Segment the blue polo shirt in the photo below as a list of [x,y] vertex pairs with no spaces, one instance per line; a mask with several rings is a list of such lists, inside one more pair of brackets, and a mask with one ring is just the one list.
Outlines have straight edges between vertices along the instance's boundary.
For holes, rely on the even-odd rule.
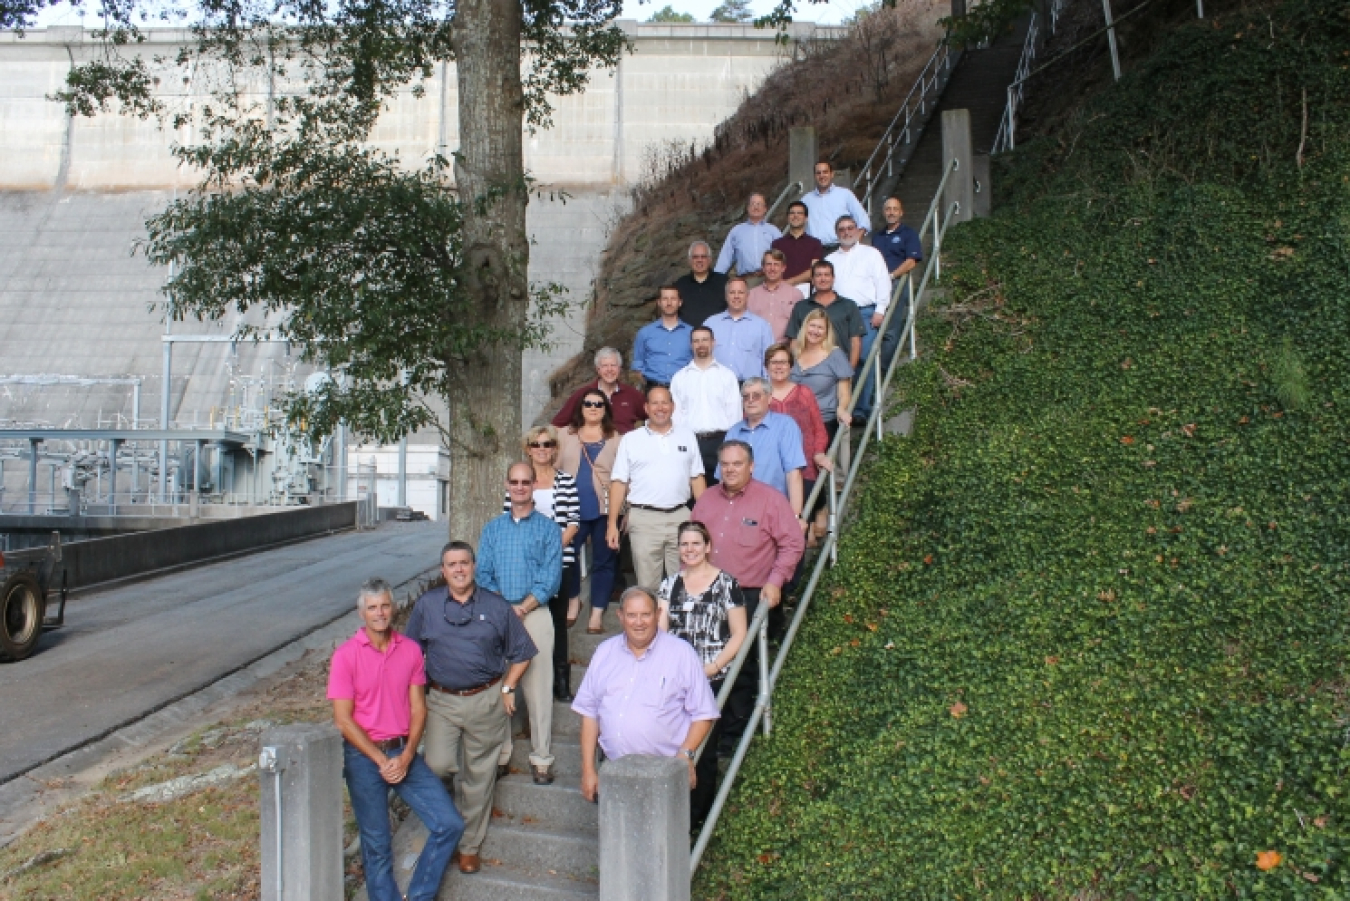
[[[793,469],[802,469],[806,465],[802,433],[794,420],[788,415],[771,412],[752,430],[744,419],[726,431],[725,441],[737,440],[744,441],[752,447],[754,452],[754,479],[763,482],[786,496],[787,492],[786,473]],[[720,463],[715,474],[717,478],[721,478]]]
[[462,604],[450,597],[447,586],[427,590],[417,601],[405,632],[406,637],[420,644],[426,655],[426,674],[429,679],[451,690],[463,690],[479,686],[503,675],[510,665],[533,659],[538,651],[520,619],[500,595],[477,585],[468,603]]
[[640,329],[636,335],[633,356],[633,366],[649,381],[668,385],[676,372],[692,360],[692,352],[690,344],[692,326],[681,320],[673,329],[669,329],[658,319]]
[[916,231],[902,222],[893,230],[883,230],[873,233],[871,245],[882,254],[889,272],[894,272],[905,260],[913,260],[917,262],[923,261],[923,250],[921,241]]

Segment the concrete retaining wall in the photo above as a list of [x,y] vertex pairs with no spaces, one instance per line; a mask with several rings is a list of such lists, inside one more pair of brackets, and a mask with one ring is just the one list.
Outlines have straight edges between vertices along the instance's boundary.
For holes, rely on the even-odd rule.
[[67,586],[74,590],[132,578],[146,577],[162,571],[256,550],[269,546],[355,528],[356,503],[350,502],[323,506],[295,508],[238,520],[217,521],[64,544],[61,567],[66,571]]

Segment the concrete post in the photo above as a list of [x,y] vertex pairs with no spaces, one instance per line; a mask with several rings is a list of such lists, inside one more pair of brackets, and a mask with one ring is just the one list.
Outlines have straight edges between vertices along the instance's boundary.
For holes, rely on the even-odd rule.
[[951,222],[967,221],[973,218],[974,202],[974,186],[970,114],[968,109],[943,110],[941,117],[942,157],[944,168],[954,159],[959,163],[958,168],[948,176],[940,212],[941,217],[945,222],[954,201],[959,204],[958,210],[952,214]]
[[990,170],[990,154],[977,154],[972,157],[972,176],[975,183],[975,190],[972,213],[974,217],[981,218],[989,216],[992,210],[992,194]]
[[802,185],[802,194],[814,188],[814,166],[818,158],[816,133],[814,127],[792,127],[790,131],[790,141],[789,182],[800,181]]
[[343,898],[342,841],[342,752],[340,734],[330,725],[302,724],[271,728],[262,735],[259,763],[261,796],[262,901],[328,901]]
[[688,763],[682,759],[634,755],[607,762],[600,770],[600,845],[599,849],[600,901],[686,901],[690,898],[689,785]]

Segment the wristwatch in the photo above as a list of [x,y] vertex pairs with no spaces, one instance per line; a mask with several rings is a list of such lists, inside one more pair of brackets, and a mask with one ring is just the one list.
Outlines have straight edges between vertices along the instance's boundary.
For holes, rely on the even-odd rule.
[[516,690],[515,687],[503,684],[502,689],[502,693],[505,695],[513,694]]
[[681,749],[684,756],[692,763],[695,759],[696,754],[695,750],[689,749]]

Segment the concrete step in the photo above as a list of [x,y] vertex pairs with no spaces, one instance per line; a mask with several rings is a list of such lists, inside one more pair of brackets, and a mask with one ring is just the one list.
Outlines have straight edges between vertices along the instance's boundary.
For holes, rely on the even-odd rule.
[[[564,740],[557,735],[556,731],[551,746],[551,751],[554,757],[554,778],[578,780],[581,772],[581,764],[580,745],[574,740]],[[528,739],[516,739],[509,765],[513,773],[530,775],[529,757],[530,743]]]
[[[574,830],[578,832],[594,834],[598,829],[598,804],[587,802],[580,793],[580,781],[577,777],[557,779],[552,786],[534,785],[530,776],[513,774],[497,781],[494,799],[494,815],[498,814],[514,822],[547,824],[550,828]],[[499,820],[496,816],[488,831],[495,829]]]
[[557,829],[535,823],[513,823],[494,817],[481,853],[485,860],[499,861],[505,866],[531,873],[544,873],[573,879],[592,880],[598,879],[598,831]]
[[539,873],[524,871],[485,860],[481,872],[465,876],[452,867],[443,882],[437,897],[439,901],[592,901],[599,896],[598,882],[573,879],[543,871]]

